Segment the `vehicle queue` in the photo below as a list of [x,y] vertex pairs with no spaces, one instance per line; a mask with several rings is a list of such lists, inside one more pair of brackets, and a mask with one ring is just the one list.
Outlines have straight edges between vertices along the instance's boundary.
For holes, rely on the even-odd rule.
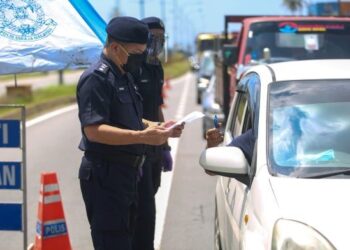
[[[350,170],[350,118],[347,107],[350,102],[350,75],[348,71],[350,64],[350,54],[349,18],[302,17],[298,19],[286,17],[248,17],[226,16],[225,22],[243,22],[238,45],[233,43],[224,45],[219,52],[214,53],[215,68],[210,76],[206,76],[207,81],[201,78],[201,70],[198,71],[197,88],[202,90],[201,103],[206,116],[203,120],[203,135],[208,141],[207,149],[203,151],[199,161],[207,174],[219,176],[216,187],[215,204],[215,249],[348,249],[350,244],[347,239],[346,228],[350,221],[347,215],[349,204],[345,198]],[[245,146],[249,143],[244,135],[252,130],[255,142],[249,153],[253,158],[248,159]],[[218,129],[208,129],[213,127],[214,117],[219,117],[223,126]],[[231,145],[236,140],[244,143]]]

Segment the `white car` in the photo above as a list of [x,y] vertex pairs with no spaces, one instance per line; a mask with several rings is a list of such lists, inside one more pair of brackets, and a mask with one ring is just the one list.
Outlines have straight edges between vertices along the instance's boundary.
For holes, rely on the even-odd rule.
[[250,165],[240,148],[225,146],[206,149],[199,158],[203,168],[219,175],[216,191],[215,238],[215,249],[241,249],[257,250],[262,249],[284,250],[309,249],[322,250],[339,249],[350,250],[350,64],[350,60],[313,60],[278,63],[253,67],[244,74],[238,85],[236,94],[232,104],[224,138],[224,145],[230,144],[231,139],[251,128],[256,139]]

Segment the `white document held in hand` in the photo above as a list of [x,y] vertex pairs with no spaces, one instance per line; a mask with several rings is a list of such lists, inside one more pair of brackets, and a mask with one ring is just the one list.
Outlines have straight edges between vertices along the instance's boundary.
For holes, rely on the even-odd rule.
[[190,123],[205,116],[202,112],[197,111],[193,111],[195,112],[192,112],[187,115],[181,119],[171,126],[166,129],[172,129],[178,125],[182,124],[183,123]]

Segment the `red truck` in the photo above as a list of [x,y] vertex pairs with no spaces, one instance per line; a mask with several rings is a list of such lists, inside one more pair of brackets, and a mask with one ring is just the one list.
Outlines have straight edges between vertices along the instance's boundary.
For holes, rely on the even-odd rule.
[[225,116],[228,116],[230,104],[235,92],[236,84],[244,71],[252,65],[296,60],[323,59],[335,59],[350,58],[350,18],[340,17],[313,17],[291,16],[225,16],[225,35],[228,36],[228,27],[230,23],[239,23],[242,25],[237,44],[225,43],[222,49],[222,53],[218,53],[215,60],[216,70],[216,83],[215,100],[220,106]]

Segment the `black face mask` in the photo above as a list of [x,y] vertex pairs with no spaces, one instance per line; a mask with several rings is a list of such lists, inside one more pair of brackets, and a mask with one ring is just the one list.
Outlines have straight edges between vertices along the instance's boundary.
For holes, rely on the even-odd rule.
[[127,62],[124,66],[123,64],[123,68],[125,71],[130,73],[135,72],[140,68],[145,59],[146,55],[147,54],[143,53],[141,54],[129,54]]

